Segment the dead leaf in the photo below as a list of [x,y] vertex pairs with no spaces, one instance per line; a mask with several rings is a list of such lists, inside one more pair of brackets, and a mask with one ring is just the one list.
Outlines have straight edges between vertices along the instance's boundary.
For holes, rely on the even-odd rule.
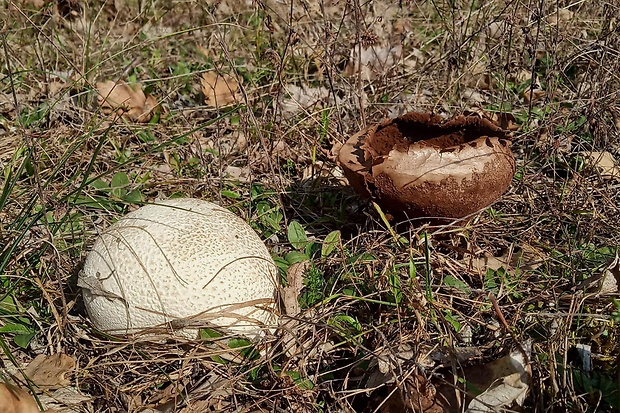
[[478,116],[489,120],[503,129],[507,131],[515,131],[519,129],[519,125],[516,124],[516,120],[514,116],[510,113],[504,112],[490,112],[480,109],[475,110],[467,110],[462,113],[466,116]]
[[93,400],[92,396],[81,393],[79,389],[75,387],[66,387],[54,391],[51,395],[43,394],[38,397],[42,404],[63,413],[75,413],[85,411],[93,411],[91,410],[81,408],[85,404]]
[[67,82],[64,81],[60,79],[53,79],[48,82],[47,87],[48,95],[51,96],[55,96],[67,88]]
[[151,95],[146,96],[142,90],[140,84],[129,85],[123,81],[115,81],[110,80],[97,83],[98,101],[102,108],[104,114],[116,113],[129,121],[141,123],[145,123],[151,120],[154,110],[159,106],[157,100]]
[[323,87],[312,87],[306,84],[299,86],[290,84],[282,87],[284,92],[279,99],[282,113],[286,115],[294,115],[301,112],[311,112],[318,108],[322,108],[328,105],[330,106],[341,100],[333,96],[327,88]]
[[375,388],[385,384],[390,384],[394,383],[395,379],[393,372],[401,369],[404,362],[411,360],[418,356],[408,344],[399,344],[395,349],[387,348],[382,348],[374,351],[374,357],[369,361],[368,369],[371,371],[367,378],[365,385],[366,388]]
[[519,129],[519,125],[516,122],[516,118],[510,113],[501,112],[503,113],[492,113],[492,120],[502,128],[502,129],[510,131],[515,131]]
[[224,107],[234,104],[240,99],[239,92],[239,84],[232,76],[225,74],[219,74],[213,71],[209,72],[203,73],[200,80],[203,94],[205,95],[205,102],[206,104],[217,108]]
[[349,62],[345,68],[344,76],[355,76],[359,73],[364,80],[372,80],[385,74],[398,62],[402,54],[402,46],[398,45],[394,46],[390,45],[374,45],[367,47],[362,47],[360,51],[357,45],[351,49]]
[[464,82],[466,86],[475,90],[489,90],[493,88],[493,79],[487,66],[483,61],[479,61],[468,67],[464,75]]
[[18,0],[16,3],[21,7],[34,9],[39,10],[46,6],[47,1],[45,0]]
[[611,178],[620,177],[620,167],[617,166],[618,164],[612,154],[606,151],[599,152],[597,151],[583,153],[587,160],[588,165],[595,167],[601,172],[601,176]]
[[615,293],[619,292],[620,280],[620,258],[617,252],[615,258],[611,260],[604,272],[603,280],[600,293]]
[[304,276],[310,267],[310,262],[306,260],[307,261],[298,262],[291,265],[287,270],[287,286],[283,288],[283,302],[286,314],[292,316],[299,314],[300,310],[298,299],[300,293],[304,286]]
[[[5,413],[40,413],[37,403],[31,395],[25,390],[7,383],[0,383],[0,412]],[[51,410],[45,410],[44,413],[56,413],[56,411],[49,409]]]
[[467,407],[466,412],[474,413],[503,411],[500,407],[509,407],[515,404],[521,406],[524,401],[531,383],[531,366],[529,362],[531,358],[531,341],[524,342],[521,349],[516,349],[506,356],[482,365],[472,365],[464,367],[463,373],[459,375],[459,381],[465,380],[467,384],[466,390],[462,388],[457,389],[451,384],[453,380],[449,379],[437,388],[436,402],[443,407],[445,412],[461,412],[463,401]]
[[[515,404],[521,407],[530,388],[532,371],[528,360],[531,358],[531,342],[523,343],[523,353],[521,349],[512,351],[508,356],[503,357],[484,366],[488,375],[487,379],[491,377],[491,385],[485,390],[471,401],[466,412],[474,413],[491,412],[495,412],[502,407],[510,407]],[[469,384],[470,378],[466,375]]]
[[573,18],[574,13],[571,10],[564,8],[556,10],[558,12],[554,12],[548,16],[547,16],[546,20],[549,25],[556,26],[561,23],[569,21]]
[[283,139],[281,137],[276,141],[270,142],[267,147],[262,147],[258,148],[258,152],[252,156],[252,167],[256,167],[264,170],[268,170],[270,164],[275,161],[280,162],[283,160],[290,160],[298,164],[303,163],[304,159],[302,158],[304,155],[303,151],[296,150]]
[[[386,399],[383,393],[373,394],[370,401],[371,410],[383,413],[404,412],[442,413],[447,412],[436,398],[437,392],[434,385],[419,374],[413,374],[405,380],[405,383],[397,385],[395,384],[390,384],[386,386],[388,396]],[[372,409],[376,403],[380,406],[376,409]]]
[[514,76],[514,80],[519,83],[522,83],[527,81],[531,79],[532,75],[532,71],[530,70],[522,69],[517,72],[518,73]]
[[575,286],[573,290],[580,290],[584,289],[588,291],[597,292],[600,294],[613,294],[619,292],[620,280],[620,258],[617,253],[614,258],[610,259],[603,270],[585,279]]
[[193,402],[189,402],[186,407],[179,411],[179,413],[200,413],[212,411],[225,411],[230,409],[230,403],[224,400],[216,399],[217,400],[210,399],[205,400],[198,400]]
[[13,97],[9,94],[0,91],[0,114],[6,115],[12,118],[15,114],[15,109]]
[[488,30],[488,36],[496,40],[501,38],[507,30],[507,23],[504,21],[497,21],[490,23],[487,28]]
[[523,91],[522,95],[526,103],[534,103],[536,102],[545,96],[545,91],[539,88],[534,88],[528,87]]
[[436,348],[429,354],[429,358],[443,364],[449,363],[453,360],[455,360],[459,363],[464,363],[472,360],[481,359],[483,354],[479,347],[467,346],[465,347],[456,347],[449,349],[445,347],[440,347]]
[[247,183],[251,182],[251,172],[250,168],[246,166],[242,167],[233,166],[231,165],[227,165],[223,172],[226,177],[239,182],[243,183]]
[[463,98],[466,102],[468,105],[475,106],[484,103],[486,100],[485,96],[481,93],[474,89],[470,88],[465,88],[463,92]]
[[[496,256],[486,253],[482,256],[471,259],[472,268],[480,274],[486,274],[488,269],[496,271],[502,268],[509,270],[515,268],[524,271],[532,271],[541,266],[545,261],[545,256],[535,248],[525,242],[519,247],[507,251],[501,256]],[[469,263],[469,257],[464,259]]]
[[39,387],[45,389],[55,389],[68,386],[71,382],[67,376],[76,368],[76,362],[74,358],[62,353],[58,353],[50,356],[39,355],[26,367],[25,372],[28,377]]

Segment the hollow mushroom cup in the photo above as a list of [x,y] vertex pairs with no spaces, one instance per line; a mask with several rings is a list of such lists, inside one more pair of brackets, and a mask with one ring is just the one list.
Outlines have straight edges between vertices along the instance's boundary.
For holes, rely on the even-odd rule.
[[358,193],[374,200],[385,210],[395,215],[411,218],[462,218],[488,206],[504,194],[511,182],[515,172],[515,163],[507,133],[489,120],[475,116],[459,116],[447,121],[436,115],[412,112],[400,117],[369,126],[350,138],[341,148],[338,157],[338,162],[350,184]]
[[111,334],[122,335],[137,333],[173,333],[195,339],[199,327],[215,327],[252,338],[260,337],[267,329],[275,327],[278,316],[275,299],[278,271],[266,247],[257,234],[244,220],[222,207],[200,199],[183,198],[164,201],[142,207],[126,215],[101,233],[88,255],[77,282],[82,289],[85,307],[94,327]]

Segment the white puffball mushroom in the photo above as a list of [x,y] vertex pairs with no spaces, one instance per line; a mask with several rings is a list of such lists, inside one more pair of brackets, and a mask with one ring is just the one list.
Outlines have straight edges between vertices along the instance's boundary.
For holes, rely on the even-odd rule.
[[237,334],[256,336],[265,328],[275,326],[276,312],[277,268],[264,244],[256,233],[244,220],[218,205],[198,199],[184,198],[164,201],[142,207],[118,220],[100,235],[86,259],[83,270],[79,276],[78,285],[82,287],[85,306],[94,327],[112,334],[130,334],[153,328],[178,328],[183,335],[195,334],[199,326],[225,327]]

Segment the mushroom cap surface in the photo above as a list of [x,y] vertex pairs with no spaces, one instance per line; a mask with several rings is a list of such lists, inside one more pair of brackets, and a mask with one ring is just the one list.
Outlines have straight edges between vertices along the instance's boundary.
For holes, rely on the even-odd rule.
[[255,232],[244,220],[222,207],[200,199],[180,198],[144,206],[120,219],[101,234],[88,255],[78,281],[82,289],[86,309],[96,328],[114,334],[127,334],[153,328],[177,328],[185,335],[195,334],[198,326],[216,326],[229,328],[232,332],[252,336],[260,334],[261,328],[272,326],[276,319],[275,296],[277,285],[277,269],[263,242]]
[[515,171],[515,162],[506,132],[486,119],[474,116],[460,116],[445,122],[438,116],[425,113],[411,112],[400,117],[370,126],[351,137],[340,150],[338,160],[350,184],[357,192],[374,200],[388,211],[410,217],[461,218],[488,206],[507,190]]

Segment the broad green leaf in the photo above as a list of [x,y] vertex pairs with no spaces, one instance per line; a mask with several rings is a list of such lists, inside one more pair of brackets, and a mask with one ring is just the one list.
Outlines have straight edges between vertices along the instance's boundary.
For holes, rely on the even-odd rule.
[[234,348],[235,349],[237,348],[248,347],[252,346],[252,342],[250,340],[243,338],[231,338],[228,343],[230,348]]
[[358,333],[362,331],[362,327],[358,320],[350,316],[343,314],[339,314],[332,317],[328,320],[328,325],[337,326],[344,328],[348,326],[352,328],[356,332]]
[[285,259],[278,256],[274,256],[272,257],[276,265],[279,269],[280,271],[280,275],[285,277],[287,269],[289,268],[291,264]]
[[412,257],[410,257],[409,266],[409,276],[411,280],[415,279],[417,275],[417,270],[414,262]]
[[129,179],[126,173],[122,172],[117,172],[113,177],[110,186],[112,188],[119,188],[126,187],[129,183]]
[[147,143],[154,142],[156,139],[152,132],[149,130],[145,130],[147,131],[138,131],[137,135],[141,142]]
[[96,179],[96,180],[90,183],[89,185],[94,188],[98,190],[107,190],[109,189],[109,185],[107,183],[100,179]]
[[241,196],[238,192],[227,190],[222,190],[221,193],[222,196],[232,199],[237,199],[241,198]]
[[29,333],[27,334],[21,334],[14,336],[13,340],[14,340],[15,344],[25,349],[27,348],[30,342],[35,335],[35,333]]
[[5,297],[0,300],[0,314],[9,315],[13,315],[17,313],[18,309],[17,304],[13,297],[9,295],[6,295]]
[[456,332],[460,332],[461,328],[461,323],[454,317],[450,311],[446,310],[444,314],[445,319],[452,325]]
[[204,340],[206,340],[214,338],[219,338],[223,336],[223,334],[213,329],[209,328],[201,328],[199,331],[200,338]]
[[241,355],[248,359],[254,360],[261,356],[260,354],[255,348],[250,340],[242,338],[234,338],[230,339],[228,343],[230,348],[238,350]]
[[294,371],[285,371],[284,374],[288,375],[299,387],[303,389],[312,390],[315,386],[313,382],[309,379],[302,376],[301,373]]
[[25,326],[21,324],[15,323],[10,323],[8,324],[4,324],[6,325],[0,327],[0,333],[11,333],[24,334],[28,334],[32,333],[32,330]]
[[292,265],[293,264],[304,261],[309,260],[309,256],[303,253],[296,251],[292,251],[288,253],[287,253],[284,258],[288,263]]
[[341,235],[340,230],[336,230],[329,233],[326,237],[323,243],[321,253],[321,257],[324,258],[328,257],[335,249],[340,243]]
[[470,292],[470,288],[467,284],[462,281],[457,279],[451,275],[447,275],[444,279],[443,281],[444,285],[454,287],[464,292],[468,293]]
[[308,241],[307,237],[304,230],[302,226],[299,222],[295,221],[291,221],[288,227],[287,237],[292,246],[297,249],[301,249],[304,248]]
[[397,272],[390,272],[388,276],[389,281],[391,288],[392,286],[392,291],[394,295],[394,299],[396,304],[400,304],[402,300],[402,292],[401,287],[400,278]]
[[376,260],[376,258],[371,254],[366,252],[362,252],[364,253],[357,254],[347,258],[346,263],[350,265],[355,264],[363,264],[370,263]]
[[112,197],[123,199],[127,192],[126,188],[129,184],[128,176],[122,172],[118,172],[113,177],[110,185],[111,189],[111,193]]
[[134,204],[138,204],[142,202],[142,195],[140,191],[136,189],[133,190],[125,194],[122,198],[126,202]]

